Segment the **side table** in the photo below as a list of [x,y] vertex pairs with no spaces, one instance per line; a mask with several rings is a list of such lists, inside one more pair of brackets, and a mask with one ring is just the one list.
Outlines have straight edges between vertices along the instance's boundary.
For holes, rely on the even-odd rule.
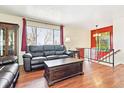
[[76,58],[77,55],[77,58],[81,59],[80,58],[80,54],[79,50],[68,50],[71,51],[73,53],[73,57]]

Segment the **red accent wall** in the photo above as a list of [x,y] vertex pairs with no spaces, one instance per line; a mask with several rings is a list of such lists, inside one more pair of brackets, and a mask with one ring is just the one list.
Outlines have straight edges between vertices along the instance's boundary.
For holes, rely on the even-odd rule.
[[80,58],[84,58],[84,48],[78,48],[76,49],[80,51],[79,52]]
[[[113,49],[113,26],[107,26],[109,27],[104,27],[99,29],[91,30],[91,48],[95,48],[96,46],[96,41],[94,36],[93,38],[93,34],[99,33],[110,32],[110,49]],[[97,55],[99,55],[99,58],[98,59],[108,54],[110,52],[97,52]],[[96,58],[97,58],[97,57],[96,56]]]
[[113,49],[113,26],[107,26],[109,27],[104,27],[99,29],[91,30],[91,48],[97,47],[96,46],[96,41],[94,36],[93,38],[93,34],[97,33],[110,32],[110,48]]

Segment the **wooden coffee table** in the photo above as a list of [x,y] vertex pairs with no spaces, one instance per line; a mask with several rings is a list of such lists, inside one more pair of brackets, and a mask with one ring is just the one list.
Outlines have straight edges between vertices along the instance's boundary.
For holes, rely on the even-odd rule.
[[48,83],[48,85],[52,85],[57,82],[68,78],[76,75],[80,75],[84,74],[83,71],[83,61],[82,59],[70,58],[66,58],[64,59],[60,59],[52,60],[44,61],[45,65],[46,63],[45,67],[45,71],[44,76],[46,79]]

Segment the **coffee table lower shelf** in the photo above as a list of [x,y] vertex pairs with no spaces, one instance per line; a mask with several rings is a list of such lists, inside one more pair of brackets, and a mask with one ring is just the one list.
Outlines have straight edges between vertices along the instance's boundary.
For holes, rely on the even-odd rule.
[[64,65],[52,67],[47,67],[47,65],[45,66],[45,70],[44,77],[45,77],[47,81],[49,86],[53,85],[55,83],[63,80],[77,75],[83,75],[84,74],[83,70],[82,66],[83,68],[83,62],[74,62],[76,63],[72,63]]

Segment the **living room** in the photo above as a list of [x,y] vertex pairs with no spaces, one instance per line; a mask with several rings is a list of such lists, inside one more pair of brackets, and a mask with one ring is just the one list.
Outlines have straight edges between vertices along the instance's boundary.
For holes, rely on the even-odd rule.
[[[120,72],[124,70],[123,59],[123,35],[124,25],[123,27],[124,14],[122,13],[124,6],[113,6],[109,5],[104,6],[96,5],[79,5],[75,6],[71,5],[53,5],[55,6],[45,5],[46,6],[40,5],[36,6],[32,5],[5,5],[0,7],[0,23],[1,49],[0,53],[1,57],[0,61],[1,63],[0,68],[1,72],[0,77],[0,87],[32,88],[85,88],[97,88],[101,87],[110,88],[115,88],[124,87],[123,78],[123,73]],[[12,71],[15,76],[7,73],[8,77],[4,76],[4,71],[8,73]],[[15,77],[14,81],[10,81],[10,76]],[[11,65],[13,60],[17,64]],[[7,81],[3,79],[3,78],[9,79]],[[81,9],[84,12],[80,12]],[[105,63],[100,60],[104,61],[105,58]],[[16,73],[15,70],[19,70]],[[9,34],[12,30],[14,31]],[[12,48],[9,50],[10,46]],[[104,40],[104,44],[102,43]],[[14,57],[10,56],[14,55]],[[11,69],[8,65],[10,65]],[[9,80],[9,84],[7,83]],[[96,48],[96,50],[93,49]]]

